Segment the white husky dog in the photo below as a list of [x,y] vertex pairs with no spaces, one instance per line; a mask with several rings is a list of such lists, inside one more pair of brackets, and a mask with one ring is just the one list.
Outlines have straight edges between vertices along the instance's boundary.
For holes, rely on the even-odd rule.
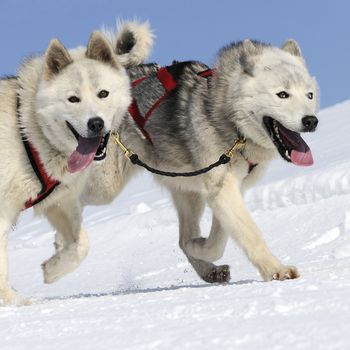
[[81,209],[79,194],[89,176],[89,165],[104,158],[110,131],[118,128],[131,101],[129,78],[123,65],[140,64],[148,53],[153,38],[146,25],[140,26],[138,34],[144,34],[135,44],[134,50],[130,51],[123,43],[124,37],[137,27],[137,23],[127,23],[122,29],[116,46],[121,48],[119,56],[115,53],[109,42],[98,32],[93,33],[86,48],[80,48],[68,51],[57,39],[52,40],[43,56],[27,60],[20,69],[17,77],[0,79],[0,151],[2,162],[0,172],[0,304],[23,304],[29,301],[20,297],[8,283],[7,233],[22,210],[33,205],[36,213],[44,214],[52,225],[59,233],[55,254],[43,264],[44,278],[46,282],[53,282],[75,269],[86,255],[88,250],[88,241],[82,225]]
[[[313,162],[311,151],[299,133],[316,131],[319,95],[316,81],[309,73],[298,44],[293,40],[289,40],[280,48],[254,41],[247,40],[223,47],[212,70],[200,62],[175,62],[171,66],[161,67],[155,64],[141,65],[127,69],[132,81],[133,101],[128,116],[118,131],[124,144],[150,166],[170,172],[188,172],[205,167],[213,163],[239,139],[242,147],[230,155],[231,162],[205,174],[192,178],[170,178],[156,176],[158,180],[170,190],[179,218],[181,248],[200,277],[207,282],[227,282],[231,276],[228,265],[215,266],[214,262],[222,257],[228,238],[232,237],[241,247],[265,280],[298,278],[299,274],[296,267],[284,265],[269,249],[256,225],[245,207],[242,192],[260,178],[271,160],[279,154],[285,161],[301,166],[311,166]],[[95,163],[90,182],[83,192],[82,199],[83,204],[102,204],[112,200],[119,192],[130,173],[130,167],[120,151],[110,149],[109,156],[103,166],[103,170]],[[205,205],[209,206],[213,213],[212,227],[208,238],[201,237],[199,222]]]

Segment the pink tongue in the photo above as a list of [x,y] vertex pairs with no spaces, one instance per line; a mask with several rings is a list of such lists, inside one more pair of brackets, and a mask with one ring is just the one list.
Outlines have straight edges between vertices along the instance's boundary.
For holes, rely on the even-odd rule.
[[309,166],[313,165],[313,157],[311,152],[309,149],[306,153],[293,150],[291,152],[291,160],[293,164],[300,166]]
[[101,137],[87,138],[80,136],[79,138],[78,145],[75,151],[71,155],[68,160],[68,172],[73,173],[83,170],[89,166],[94,159],[97,150],[101,141]]

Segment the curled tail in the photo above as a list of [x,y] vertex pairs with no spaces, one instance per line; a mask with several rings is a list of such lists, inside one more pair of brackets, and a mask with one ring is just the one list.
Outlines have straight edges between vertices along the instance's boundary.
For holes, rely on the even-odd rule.
[[154,37],[155,37],[151,29],[148,21],[142,23],[135,21],[125,21],[123,22],[117,21],[116,30],[102,29],[103,33],[110,42],[121,63],[125,67],[129,67],[138,65],[144,62],[148,58],[153,47]]

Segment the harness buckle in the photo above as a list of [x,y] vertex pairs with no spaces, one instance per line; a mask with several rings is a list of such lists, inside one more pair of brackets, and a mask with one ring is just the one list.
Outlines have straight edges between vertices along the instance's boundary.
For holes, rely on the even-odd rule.
[[236,140],[233,145],[229,150],[225,152],[225,155],[230,158],[232,158],[235,152],[236,151],[240,149],[245,145],[246,141],[246,139],[240,139],[240,138]]
[[119,133],[117,132],[112,134],[114,135],[114,141],[123,151],[126,158],[130,159],[130,158],[133,154],[133,152],[131,151],[121,142]]

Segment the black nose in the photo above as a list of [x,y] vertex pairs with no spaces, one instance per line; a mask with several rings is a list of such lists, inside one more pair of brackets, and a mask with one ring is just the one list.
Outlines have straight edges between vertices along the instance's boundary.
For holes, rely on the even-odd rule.
[[94,117],[94,118],[89,119],[87,125],[88,125],[88,129],[94,133],[94,134],[98,134],[104,127],[104,122],[102,118],[98,117]]
[[305,131],[314,131],[316,128],[318,124],[318,120],[316,116],[304,116],[306,117],[302,118],[302,122],[305,128]]

